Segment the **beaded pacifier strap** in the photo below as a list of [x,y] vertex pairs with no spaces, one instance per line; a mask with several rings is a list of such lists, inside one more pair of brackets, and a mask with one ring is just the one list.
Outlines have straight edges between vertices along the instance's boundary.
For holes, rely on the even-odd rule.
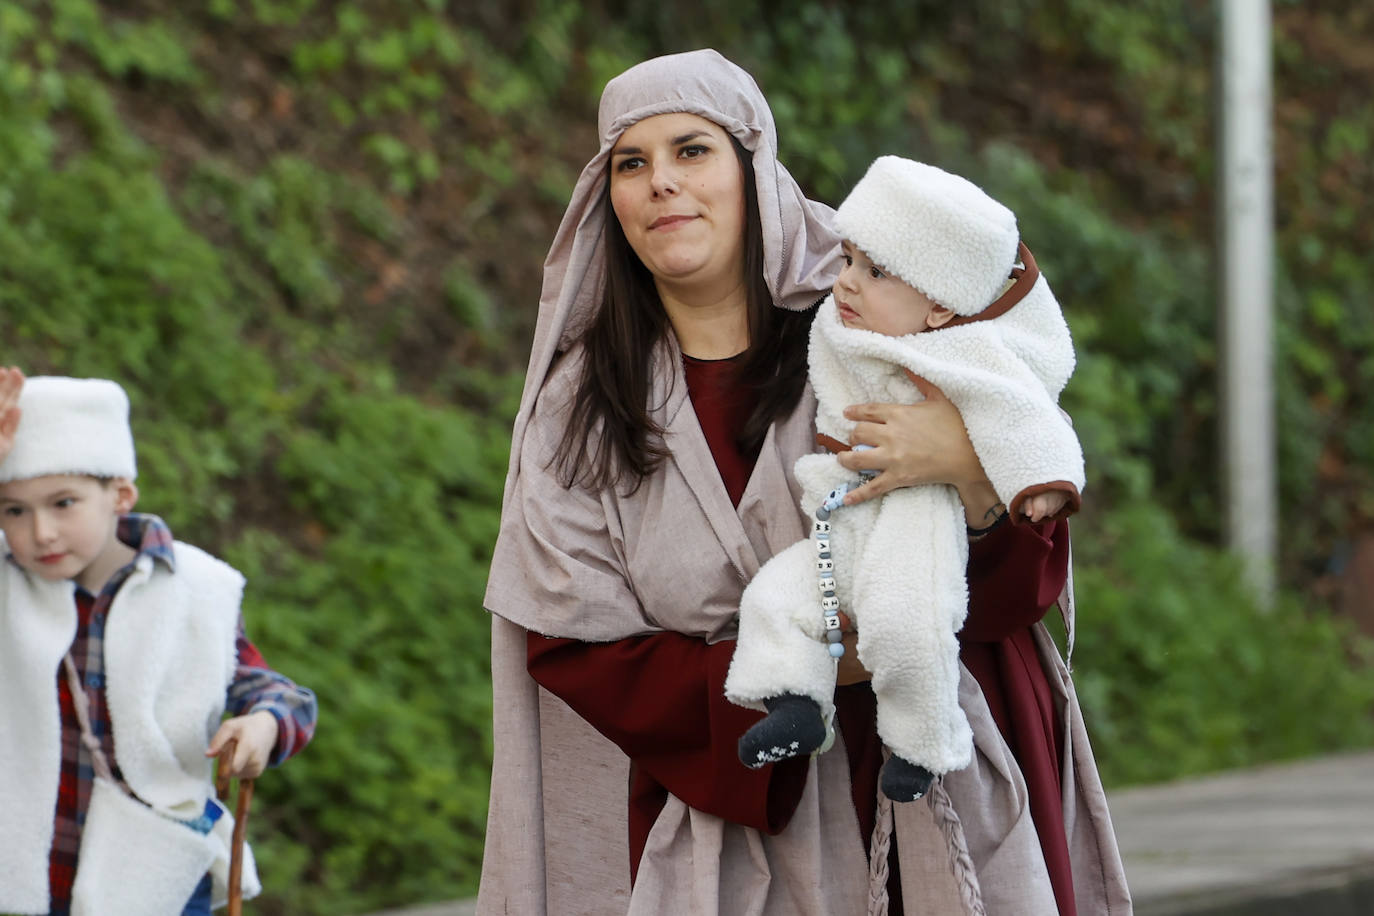
[[[828,651],[837,669],[839,660],[845,653],[834,574],[834,561],[830,547],[831,524],[829,520],[832,512],[843,507],[845,495],[875,477],[877,471],[860,471],[860,480],[842,483],[830,491],[815,512],[812,529],[812,540],[816,550],[816,564],[821,608]],[[826,720],[826,738],[816,753],[824,753],[834,744],[833,714]],[[855,445],[854,450],[871,448],[871,446]]]

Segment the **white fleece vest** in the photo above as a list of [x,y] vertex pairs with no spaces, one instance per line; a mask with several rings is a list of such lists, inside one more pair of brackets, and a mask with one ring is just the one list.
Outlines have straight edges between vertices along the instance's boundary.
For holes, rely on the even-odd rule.
[[[104,638],[106,693],[114,738],[115,762],[134,794],[161,813],[183,821],[199,816],[212,792],[212,762],[203,754],[223,714],[226,691],[236,668],[236,633],[244,578],[228,565],[193,546],[175,542],[175,574],[148,556],[141,557],[112,603]],[[76,633],[76,612],[71,581],[48,582],[0,559],[0,774],[0,912],[45,913],[49,910],[48,859],[52,842],[61,753],[56,677]],[[0,536],[0,557],[8,550]],[[83,847],[83,857],[97,852]]]

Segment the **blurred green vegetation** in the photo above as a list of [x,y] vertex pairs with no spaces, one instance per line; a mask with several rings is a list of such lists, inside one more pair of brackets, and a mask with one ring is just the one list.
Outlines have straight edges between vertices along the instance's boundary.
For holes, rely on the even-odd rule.
[[486,619],[480,604],[499,508],[508,436],[537,300],[542,260],[578,170],[595,148],[595,106],[603,81],[646,55],[712,45],[751,70],[775,107],[785,161],[812,195],[836,203],[875,155],[894,152],[934,162],[976,179],[1012,208],[1071,319],[1081,363],[1064,397],[1089,454],[1088,510],[1075,522],[1080,630],[1074,665],[1104,774],[1117,785],[1374,742],[1374,661],[1366,643],[1317,599],[1331,557],[1374,518],[1374,335],[1369,258],[1374,191],[1373,12],[1331,0],[1275,3],[1280,439],[1285,593],[1275,613],[1258,614],[1234,562],[1219,551],[1212,234],[1212,4],[1187,0],[1105,5],[1087,0],[841,3],[702,0],[688,7],[596,1],[211,0],[205,3],[0,0],[0,360],[32,371],[117,377],[131,391],[145,509],[165,515],[179,536],[220,553],[248,574],[247,626],[271,662],[321,694],[321,729],[309,751],[261,781],[253,828],[267,891],[258,913],[355,913],[474,891],[479,871],[491,747]]

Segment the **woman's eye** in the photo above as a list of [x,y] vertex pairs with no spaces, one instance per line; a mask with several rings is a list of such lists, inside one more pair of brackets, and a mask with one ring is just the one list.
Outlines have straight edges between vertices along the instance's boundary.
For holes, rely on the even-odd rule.
[[6,517],[20,517],[23,513],[22,508],[17,506],[9,506],[4,508],[3,513]]
[[55,503],[56,507],[64,509],[74,506],[76,502],[75,498],[69,497],[61,498]]
[[880,269],[875,266],[871,266],[869,269],[870,276],[875,279],[882,279],[885,275]]
[[622,173],[632,171],[637,169],[643,165],[643,159],[639,157],[627,157],[616,163],[616,171]]
[[682,149],[681,154],[684,158],[696,158],[709,152],[708,148],[702,145],[693,144],[687,146]]
[[846,267],[853,267],[853,257],[848,254],[842,255],[843,262]]

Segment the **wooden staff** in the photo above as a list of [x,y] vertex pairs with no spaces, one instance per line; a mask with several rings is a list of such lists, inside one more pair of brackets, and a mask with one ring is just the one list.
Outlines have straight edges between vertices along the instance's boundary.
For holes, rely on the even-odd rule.
[[[235,822],[232,834],[230,866],[228,876],[228,916],[242,916],[242,892],[241,881],[246,823],[254,787],[254,779],[240,779],[234,813]],[[217,758],[216,793],[220,801],[227,803],[231,778],[225,771],[225,760],[232,760],[237,740],[229,740]]]

